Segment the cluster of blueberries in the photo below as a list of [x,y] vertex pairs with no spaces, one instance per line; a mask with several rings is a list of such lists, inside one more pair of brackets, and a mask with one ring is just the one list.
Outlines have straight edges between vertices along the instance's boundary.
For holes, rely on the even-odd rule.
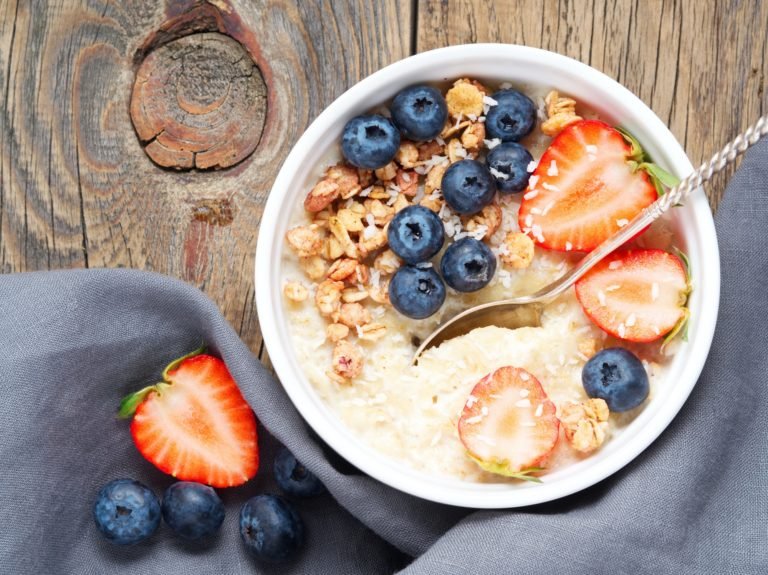
[[[225,507],[214,489],[201,483],[182,481],[174,483],[166,489],[160,502],[152,490],[140,482],[130,479],[117,479],[105,485],[99,492],[93,508],[93,514],[97,528],[111,542],[120,545],[131,545],[147,539],[158,529],[161,517],[176,534],[187,540],[200,540],[216,534],[224,521]],[[293,505],[284,498],[270,494],[262,494],[249,499],[241,508],[239,519],[240,535],[247,549],[257,558],[267,562],[277,563],[291,560],[304,544],[304,528],[302,520]],[[276,482],[285,495],[298,498],[305,498],[320,495],[326,491],[324,485],[286,449],[282,448],[276,456],[273,469]]]
[[[389,224],[388,237],[390,248],[406,262],[391,279],[389,290],[391,304],[402,314],[415,319],[423,319],[435,313],[443,304],[446,294],[445,283],[459,292],[473,292],[490,283],[496,268],[496,257],[485,244],[473,238],[464,238],[455,242],[446,249],[440,264],[441,277],[431,266],[423,265],[441,250],[444,242],[444,226],[438,215],[426,208],[414,205],[402,209]],[[504,194],[520,192],[526,188],[529,179],[528,166],[533,159],[529,151],[517,142],[532,131],[537,114],[534,104],[527,96],[513,89],[504,89],[492,94],[493,104],[486,115],[485,124],[487,137],[503,142],[491,150],[484,162],[471,159],[459,160],[447,169],[441,182],[441,192],[447,204],[458,214],[471,215],[479,212],[493,201],[497,191]],[[342,153],[349,163],[359,168],[376,169],[386,165],[394,159],[403,137],[416,142],[432,140],[442,132],[448,116],[447,105],[442,93],[430,86],[420,85],[404,89],[395,96],[390,107],[391,119],[375,114],[357,116],[346,123],[342,137]]]

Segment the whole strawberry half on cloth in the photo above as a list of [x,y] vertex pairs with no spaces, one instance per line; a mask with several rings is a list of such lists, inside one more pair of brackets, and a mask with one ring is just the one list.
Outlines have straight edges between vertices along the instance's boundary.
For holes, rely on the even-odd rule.
[[577,297],[585,313],[598,327],[617,338],[635,342],[651,342],[664,337],[667,342],[674,338],[687,323],[690,313],[686,306],[691,287],[688,276],[687,259],[682,253],[678,256],[658,249],[637,249],[616,252],[608,256],[576,282],[575,289]]
[[543,248],[564,251],[590,251],[621,228],[664,193],[664,186],[670,187],[677,184],[677,179],[650,161],[636,139],[626,132],[598,120],[582,120],[569,125],[555,138],[542,156],[529,181],[529,186],[522,200],[518,218],[520,228]]
[[163,381],[127,396],[121,402],[119,416],[125,418],[133,416],[130,428],[134,443],[143,456],[161,470],[180,480],[200,482],[215,487],[230,487],[240,485],[254,477],[258,469],[257,421],[254,414],[222,360],[206,354],[200,349],[169,364],[163,372]]

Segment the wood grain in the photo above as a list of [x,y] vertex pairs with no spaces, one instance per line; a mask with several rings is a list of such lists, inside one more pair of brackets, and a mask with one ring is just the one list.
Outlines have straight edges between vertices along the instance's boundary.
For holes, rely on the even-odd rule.
[[160,272],[184,279],[208,293],[254,352],[262,349],[254,304],[253,258],[263,204],[281,162],[307,125],[324,107],[360,78],[410,53],[411,3],[368,0],[332,2],[217,0],[209,4],[236,13],[243,37],[252,35],[252,50],[268,87],[269,108],[259,146],[251,157],[227,171],[179,173],[158,168],[144,153],[130,122],[129,102],[136,69],[135,54],[167,20],[197,2],[141,0],[118,2],[111,0],[0,0],[0,82],[3,103],[0,125],[0,270],[7,272],[76,267],[130,267]]
[[[280,164],[307,125],[325,106],[362,77],[411,53],[455,43],[489,41],[522,43],[558,51],[593,65],[632,89],[668,124],[696,163],[768,108],[767,75],[768,2],[757,0],[698,2],[691,0],[405,0],[382,2],[378,0],[167,0],[166,4],[153,0],[0,0],[0,272],[10,272],[77,267],[130,267],[170,274],[200,287],[217,302],[225,316],[255,352],[263,350],[254,305],[253,257],[263,204]],[[269,105],[259,143],[252,155],[232,168],[213,172],[162,170],[147,157],[130,122],[129,103],[136,70],[146,55],[181,30],[188,32],[224,31],[246,47],[263,76]],[[713,206],[719,201],[727,173],[709,187]],[[184,19],[190,10],[203,10],[205,18]]]
[[[499,42],[523,44],[559,52],[591,65],[622,83],[645,101],[672,130],[696,166],[768,110],[768,2],[736,0],[712,2],[696,2],[692,0],[521,0],[513,2],[494,2],[490,0],[422,0],[419,4],[417,49],[421,51],[444,46],[472,42]],[[714,209],[719,202],[726,184],[735,168],[731,167],[716,177],[706,190]]]

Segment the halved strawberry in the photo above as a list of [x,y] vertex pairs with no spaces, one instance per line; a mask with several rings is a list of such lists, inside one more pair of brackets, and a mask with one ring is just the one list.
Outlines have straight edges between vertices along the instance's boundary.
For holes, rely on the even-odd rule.
[[684,263],[679,257],[662,250],[650,249],[616,252],[606,257],[575,284],[576,294],[585,312],[601,329],[618,338],[638,342],[650,342],[669,334],[672,338],[685,323],[689,314],[686,304],[690,288]]
[[150,386],[124,398],[121,404],[119,415],[124,418],[134,414],[131,431],[135,445],[143,456],[161,470],[181,480],[194,481],[217,487],[235,486],[246,482],[256,474],[259,463],[255,414],[245,400],[223,361],[198,350],[171,363],[163,372],[163,382]]
[[519,225],[538,245],[550,249],[565,251],[589,251],[613,234],[646,207],[653,203],[663,191],[662,184],[673,185],[678,180],[655,165],[650,163],[638,142],[628,134],[597,120],[582,120],[569,125],[554,139],[541,158],[531,177],[519,211]]
[[555,414],[556,407],[549,399],[537,379],[524,369],[513,367],[502,367],[484,377],[474,387],[460,417],[458,425],[459,436],[470,457],[484,469],[495,473],[522,479],[535,479],[528,474],[540,469],[555,446],[559,436],[559,422]]

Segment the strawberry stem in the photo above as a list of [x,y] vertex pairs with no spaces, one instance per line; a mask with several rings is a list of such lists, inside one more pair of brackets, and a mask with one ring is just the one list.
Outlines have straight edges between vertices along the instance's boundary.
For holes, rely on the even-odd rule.
[[134,413],[139,404],[141,404],[149,393],[157,390],[158,383],[157,385],[148,386],[138,391],[124,397],[121,401],[117,416],[122,419],[131,417]]
[[196,356],[201,354],[205,352],[206,348],[204,342],[200,347],[193,351],[183,356],[176,359],[166,366],[162,373],[163,380],[168,382],[168,373],[177,367],[185,360]]
[[633,173],[641,169],[648,174],[652,183],[656,189],[659,196],[665,195],[667,189],[674,187],[680,182],[679,178],[668,172],[656,164],[652,163],[651,159],[643,149],[638,140],[629,132],[625,129],[617,126],[616,129],[624,138],[631,147],[628,163]]

